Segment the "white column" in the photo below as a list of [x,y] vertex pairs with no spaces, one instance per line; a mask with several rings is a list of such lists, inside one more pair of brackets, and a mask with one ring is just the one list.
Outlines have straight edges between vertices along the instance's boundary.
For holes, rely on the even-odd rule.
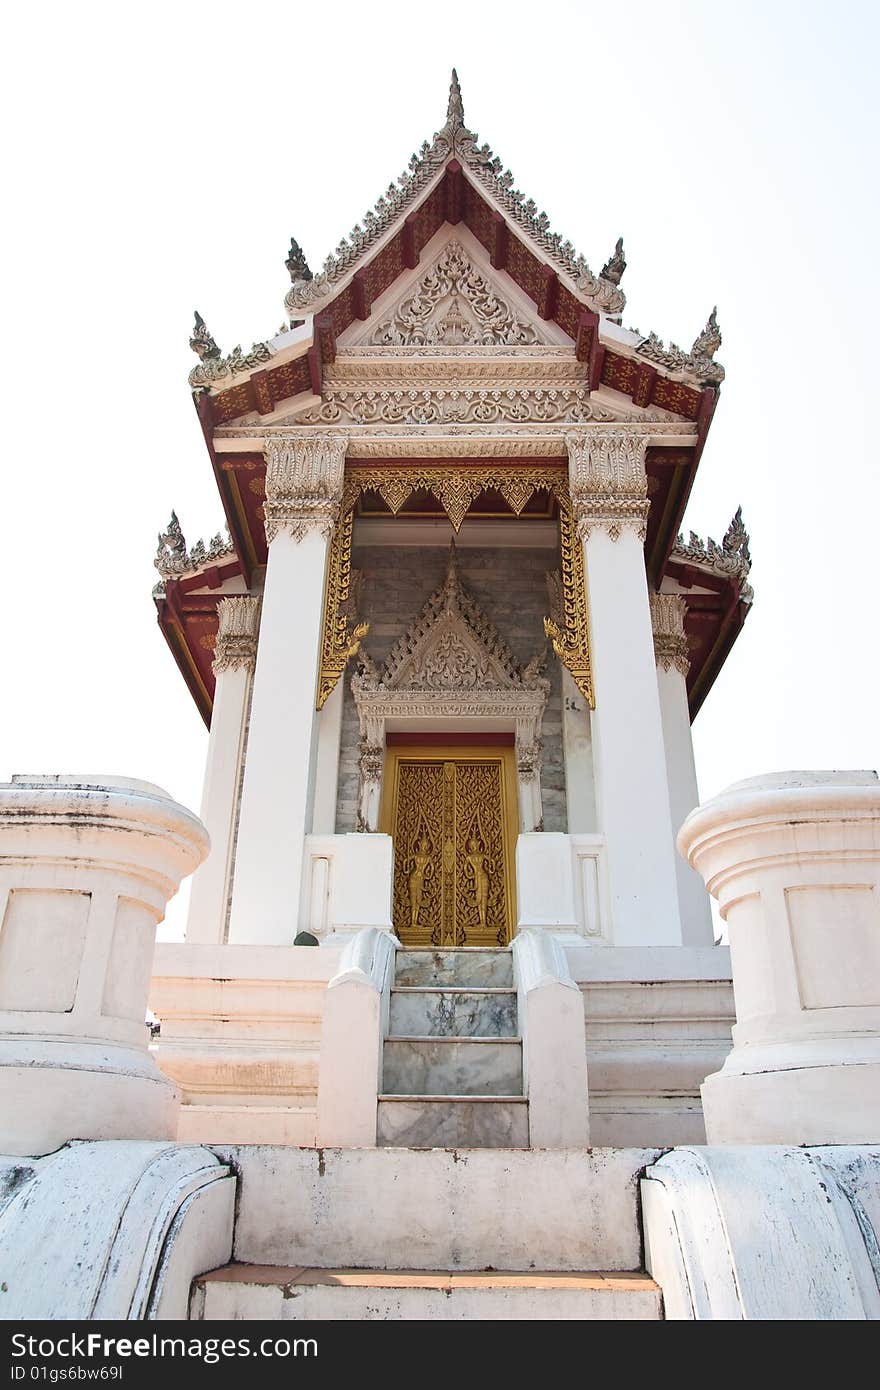
[[313,818],[313,834],[335,834],[338,790],[338,777],[344,693],[344,682],[341,677],[318,715],[318,737]]
[[305,835],[311,829],[317,720],[316,706],[327,551],[339,510],[344,473],[345,437],[314,434],[308,437],[278,435],[268,438],[265,516],[269,550],[238,833],[229,943],[291,945],[298,930]]
[[643,549],[646,513],[645,436],[605,431],[568,437],[572,504],[584,550],[596,708],[591,719],[598,827],[606,840],[614,944],[625,946],[682,944],[661,718]]
[[[673,834],[677,835],[686,817],[699,803],[686,681],[689,665],[687,641],[684,629],[686,606],[684,598],[675,594],[652,594],[650,600],[659,693]],[[676,854],[676,871],[683,944],[690,946],[712,946],[714,938],[709,897],[702,880],[682,856]]]
[[236,596],[222,599],[218,605],[219,624],[214,663],[216,681],[201,811],[201,818],[211,837],[211,853],[194,875],[185,940],[194,944],[221,944],[224,939],[238,795],[244,749],[248,700],[256,655],[260,602],[258,597]]

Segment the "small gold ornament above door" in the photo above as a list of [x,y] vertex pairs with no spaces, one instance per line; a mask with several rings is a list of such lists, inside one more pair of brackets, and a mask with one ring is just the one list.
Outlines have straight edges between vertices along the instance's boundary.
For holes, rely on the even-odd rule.
[[512,749],[506,748],[389,749],[383,822],[396,844],[393,905],[395,931],[406,946],[504,946],[511,937],[514,910],[513,861],[516,832],[515,770]]

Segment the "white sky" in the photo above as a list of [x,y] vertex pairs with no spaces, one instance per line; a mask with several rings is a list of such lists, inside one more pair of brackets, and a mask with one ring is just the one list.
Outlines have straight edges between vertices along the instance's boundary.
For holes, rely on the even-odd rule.
[[198,4],[17,6],[7,15],[0,87],[8,200],[0,231],[4,285],[3,673],[0,682],[0,777],[15,771],[113,772],[154,780],[197,810],[207,734],[154,620],[155,535],[175,506],[190,544],[220,528],[222,513],[186,383],[192,310],[198,306],[223,349],[271,336],[282,323],[288,237],[296,234],[315,269],[444,119],[450,69],[458,65],[467,120],[597,271],[622,233],[627,255],[625,324],[689,345],[717,301],[727,377],[685,523],[719,539],[739,502],[752,537],[755,608],[694,729],[703,796],[742,776],[789,767],[876,767],[878,759],[876,696],[880,671],[874,617],[878,519],[876,334],[880,295],[877,174],[879,6],[866,3],[707,3],[477,4]]

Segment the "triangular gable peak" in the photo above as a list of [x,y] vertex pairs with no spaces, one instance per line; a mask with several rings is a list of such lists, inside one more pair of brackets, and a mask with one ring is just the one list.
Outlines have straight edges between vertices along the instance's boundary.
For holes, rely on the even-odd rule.
[[[284,303],[292,316],[303,311],[316,312],[405,224],[404,263],[410,262],[442,220],[468,223],[499,262],[508,260],[511,249],[517,262],[521,253],[508,245],[511,232],[549,273],[544,276],[549,286],[551,272],[561,276],[567,286],[588,307],[613,315],[622,313],[626,300],[613,267],[609,277],[596,276],[571,244],[550,230],[549,218],[514,186],[514,178],[486,143],[479,147],[477,135],[466,127],[459,80],[453,69],[445,125],[411,157],[408,170],[378,199],[375,207],[326,260],[322,272],[307,279],[295,279]],[[442,182],[444,198],[432,198]]]
[[460,89],[453,72],[446,123],[410,162],[410,169],[378,200],[376,207],[327,260],[321,273],[313,276],[295,242],[287,263],[293,280],[285,302],[292,326],[270,342],[255,343],[247,354],[237,347],[225,358],[199,317],[191,342],[201,361],[190,375],[191,386],[210,394],[210,422],[219,425],[254,411],[272,415],[282,400],[321,391],[324,365],[334,360],[338,342],[371,318],[373,306],[403,274],[418,267],[425,249],[444,224],[472,232],[494,268],[502,270],[528,299],[538,320],[560,329],[573,344],[591,389],[604,385],[630,396],[638,406],[655,405],[691,420],[699,418],[701,387],[718,385],[725,374],[713,357],[721,341],[713,313],[690,353],[619,326],[626,300],[619,284],[625,265],[621,243],[597,277],[568,242],[549,230],[549,220],[513,186],[513,177],[465,125]]
[[473,597],[461,586],[454,543],[451,547],[444,583],[431,596],[418,616],[390,652],[380,678],[374,672],[374,678],[384,689],[395,692],[433,690],[463,691],[484,690],[519,690],[544,684],[539,679],[540,658],[521,671],[508,647]]
[[344,345],[379,347],[531,347],[565,339],[562,334],[552,334],[515,291],[498,285],[502,273],[491,271],[484,258],[463,244],[451,231],[445,244],[434,256],[427,269],[420,271],[410,283],[396,282],[389,294],[378,302],[367,326],[346,336]]

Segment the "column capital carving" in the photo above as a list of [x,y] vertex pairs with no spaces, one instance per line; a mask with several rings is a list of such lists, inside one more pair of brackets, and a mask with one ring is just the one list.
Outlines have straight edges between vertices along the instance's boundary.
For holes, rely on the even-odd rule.
[[328,433],[310,433],[307,437],[291,432],[267,436],[264,442],[266,465],[265,531],[269,545],[280,532],[285,531],[298,541],[311,530],[317,530],[329,540],[332,535],[339,513],[343,489],[347,436]]
[[650,593],[650,606],[654,643],[655,659],[658,666],[667,672],[674,666],[684,677],[688,674],[690,663],[687,638],[684,627],[686,604],[684,598],[677,594]]
[[216,675],[228,670],[253,670],[255,664],[261,602],[260,597],[242,596],[230,596],[220,600],[217,608],[219,623],[213,668]]
[[607,429],[566,435],[565,442],[568,450],[570,495],[579,538],[586,541],[593,530],[603,529],[616,541],[624,528],[634,529],[641,540],[645,539],[648,508],[645,462],[647,437],[627,431]]

